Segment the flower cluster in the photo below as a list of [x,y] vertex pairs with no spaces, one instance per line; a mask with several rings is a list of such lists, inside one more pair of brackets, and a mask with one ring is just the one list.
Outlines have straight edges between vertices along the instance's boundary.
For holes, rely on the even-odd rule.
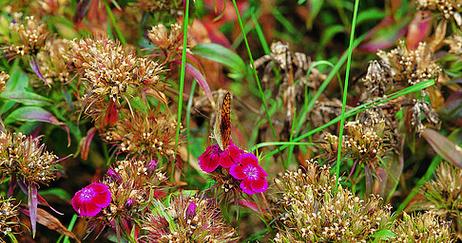
[[19,215],[17,207],[19,206],[13,203],[14,199],[12,198],[3,198],[3,196],[0,196],[0,231],[3,235],[7,235],[11,233],[17,232],[19,230],[20,224],[18,215],[18,213]]
[[147,34],[148,39],[158,48],[165,52],[174,51],[180,48],[182,35],[181,26],[178,24],[172,24],[168,30],[164,24],[158,24],[160,25],[153,26],[151,30]]
[[432,212],[420,213],[413,215],[409,215],[404,212],[403,218],[397,222],[392,231],[397,235],[392,241],[399,242],[454,242],[450,229],[450,223],[443,221],[441,217]]
[[[160,92],[162,84],[160,84],[162,68],[156,61],[146,58],[137,56],[135,50],[131,48],[122,46],[119,42],[104,38],[97,39],[85,39],[73,41],[67,59],[71,63],[82,78],[85,89],[85,95],[83,96],[82,101],[86,113],[95,120],[101,122],[103,126],[114,123],[118,119],[117,110],[121,102],[128,101],[133,95],[142,93],[153,96],[161,100],[165,99]],[[102,116],[106,119],[101,120]]]
[[63,39],[51,39],[46,42],[44,47],[42,49],[37,55],[37,60],[40,72],[41,78],[45,85],[50,86],[56,83],[64,84],[70,82],[72,77],[69,69],[68,64],[65,60],[65,56],[68,55],[70,47],[70,41]]
[[462,170],[448,163],[443,163],[438,167],[436,174],[436,178],[432,181],[426,183],[421,191],[426,198],[423,202],[416,205],[416,209],[423,209],[428,210],[444,217],[445,218],[450,220],[452,225],[452,229],[461,240],[462,238]]
[[49,35],[46,25],[37,20],[34,16],[27,16],[22,18],[21,14],[15,14],[14,19],[10,24],[11,34],[9,41],[9,44],[4,50],[6,57],[9,59],[15,58],[17,56],[21,56],[36,55],[45,45],[45,43]]
[[288,171],[275,180],[274,197],[275,204],[280,210],[278,220],[279,230],[274,240],[278,242],[300,242],[323,241],[343,241],[364,242],[371,239],[374,233],[380,230],[390,228],[391,218],[390,213],[391,207],[387,206],[383,207],[381,198],[373,195],[364,201],[354,195],[348,190],[341,187],[336,188],[336,181],[335,176],[330,175],[328,167],[321,167],[313,162],[308,162],[306,172],[299,171]]
[[243,192],[250,195],[257,193],[265,192],[268,189],[267,174],[263,168],[258,163],[258,158],[251,153],[248,153],[237,147],[231,140],[229,146],[223,150],[216,144],[209,146],[203,154],[198,159],[199,165],[204,172],[209,173],[213,172],[220,166],[226,170],[229,170],[229,174],[235,179],[240,181],[240,187]]
[[132,158],[148,161],[152,159],[157,159],[158,156],[173,156],[175,143],[176,122],[171,115],[165,114],[162,112],[156,112],[151,110],[146,113],[140,112],[132,113],[122,111],[120,114],[121,119],[116,122],[113,127],[107,129],[103,136],[104,139],[111,144],[115,144],[120,152],[128,155]]
[[0,71],[0,92],[1,92],[5,89],[6,83],[9,78],[9,75],[6,73],[2,71]]
[[20,180],[29,184],[42,184],[46,185],[57,178],[57,173],[59,169],[59,165],[57,162],[58,157],[52,153],[45,150],[45,146],[40,143],[40,139],[24,135],[20,133],[0,132],[0,173],[2,176],[9,175],[14,175]]
[[462,3],[458,0],[419,0],[417,1],[418,5],[418,8],[422,10],[430,10],[440,12],[442,16],[446,19],[454,18],[458,25],[462,27],[462,18],[461,14],[462,10]]
[[446,38],[445,43],[448,44],[450,49],[449,52],[457,55],[462,56],[462,35],[453,35],[452,37]]
[[390,69],[386,69],[383,71],[391,71],[391,75],[394,83],[402,86],[411,85],[430,79],[438,79],[442,73],[442,69],[437,65],[433,59],[433,54],[429,45],[422,41],[415,50],[411,50],[406,47],[404,42],[400,42],[398,47],[388,52],[380,51],[377,54],[382,60],[384,64],[382,67],[391,67]]
[[173,196],[166,206],[161,201],[155,201],[154,206],[150,213],[144,218],[143,225],[144,235],[140,238],[142,242],[233,242],[237,240],[235,229],[225,223],[220,213],[220,209],[213,199],[181,196]]

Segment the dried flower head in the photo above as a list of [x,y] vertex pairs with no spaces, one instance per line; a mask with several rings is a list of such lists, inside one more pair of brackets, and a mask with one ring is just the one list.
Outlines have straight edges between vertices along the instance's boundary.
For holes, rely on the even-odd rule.
[[122,119],[118,120],[114,125],[106,131],[103,137],[106,141],[117,146],[118,151],[128,155],[131,157],[147,161],[158,158],[160,156],[173,156],[175,147],[175,136],[177,124],[173,117],[163,112],[156,112],[151,110],[147,113],[141,112],[136,112],[132,114],[129,112],[121,112]]
[[422,189],[422,193],[425,195],[425,200],[422,204],[417,205],[418,209],[423,209],[431,211],[446,218],[451,220],[453,229],[456,232],[459,239],[462,239],[462,170],[449,163],[443,163],[438,167],[436,174],[436,178],[432,181],[426,183]]
[[403,218],[397,222],[392,231],[396,234],[396,238],[393,239],[394,242],[455,242],[450,231],[450,226],[449,222],[444,221],[434,213],[430,212],[420,213],[413,215],[409,215],[404,212]]
[[[385,117],[365,118],[365,117],[359,120],[345,123],[345,134],[342,141],[342,155],[347,158],[351,159],[357,163],[365,164],[372,169],[379,165],[379,159],[397,145],[393,143],[396,139],[396,131],[386,122]],[[337,152],[338,136],[329,133],[325,133],[323,141],[319,144],[319,148],[323,151],[327,153],[326,157],[330,160],[335,158]],[[373,115],[378,116],[377,114],[368,113],[369,116]]]
[[44,47],[37,55],[37,61],[39,68],[40,72],[43,76],[43,80],[46,85],[50,86],[56,83],[62,83],[60,84],[68,83],[72,77],[71,76],[67,63],[65,60],[65,56],[68,55],[70,47],[70,41],[63,39],[51,39],[47,41]]
[[418,0],[417,2],[418,6],[417,5],[418,9],[423,10],[428,10],[433,11],[440,12],[442,16],[446,19],[449,19],[454,18],[454,19],[460,27],[462,24],[462,18],[461,14],[462,10],[462,2],[459,0]]
[[165,52],[168,51],[173,51],[177,50],[181,47],[182,43],[181,44],[182,32],[180,24],[172,24],[168,30],[164,24],[159,24],[152,27],[152,29],[148,32],[147,36],[150,41],[156,46]]
[[[430,104],[424,101],[413,100],[414,104],[410,109],[410,130],[420,133],[422,130],[428,126],[433,126],[439,129],[441,122],[438,115],[434,109],[432,108]],[[426,121],[424,124],[424,120]]]
[[158,201],[155,202],[151,211],[145,218],[143,222],[143,229],[146,233],[140,239],[144,242],[233,242],[237,240],[236,234],[235,230],[224,222],[217,204],[211,199],[181,196],[173,196],[167,206]]
[[366,76],[362,80],[367,91],[362,93],[362,101],[371,97],[381,97],[389,92],[392,82],[393,84],[393,79],[391,67],[382,60],[374,60],[369,63]]
[[336,190],[336,181],[335,176],[330,175],[329,169],[325,166],[321,167],[312,162],[307,162],[307,168],[305,174],[301,169],[297,171],[289,171],[275,180],[275,202],[280,211],[278,220],[279,230],[274,241],[279,242],[302,242],[325,241],[341,241],[364,242],[371,240],[374,233],[380,230],[389,228],[391,220],[390,213],[391,208],[387,206],[383,207],[381,198],[373,195],[364,201],[354,195],[348,190],[339,186]]
[[109,113],[108,107],[115,106],[128,99],[131,95],[143,93],[149,94],[155,96],[159,94],[162,85],[160,83],[162,68],[156,61],[141,57],[137,57],[135,50],[127,47],[122,46],[119,42],[104,38],[99,38],[95,39],[85,39],[73,41],[68,59],[75,67],[76,71],[80,74],[83,79],[85,88],[85,94],[82,101],[84,105],[86,113],[96,120],[105,112]]
[[15,199],[13,198],[6,198],[6,199],[2,196],[0,196],[0,232],[4,235],[6,235],[12,233],[18,232],[19,228],[20,228],[20,224],[18,214],[19,216],[18,209],[17,211],[18,204],[14,204]]
[[7,80],[9,79],[9,75],[3,71],[0,71],[0,92],[3,92],[5,88]]
[[376,54],[380,57],[385,64],[381,66],[390,66],[392,71],[393,79],[393,84],[398,85],[395,89],[401,86],[413,85],[420,82],[430,79],[438,79],[443,70],[438,66],[433,59],[433,53],[426,42],[421,42],[415,50],[409,50],[403,41],[401,41],[398,46],[398,47],[388,52],[380,51]]
[[449,52],[458,55],[462,55],[462,35],[453,35],[453,36],[446,38],[445,43],[448,44],[450,49]]
[[42,184],[46,185],[57,178],[57,173],[59,169],[59,165],[57,162],[58,157],[52,153],[45,150],[45,146],[40,143],[40,138],[35,138],[18,133],[0,132],[0,174],[5,175],[15,175],[22,181],[33,184]]
[[22,18],[21,14],[15,14],[14,19],[10,25],[10,34],[9,45],[3,49],[8,60],[14,58],[18,56],[36,55],[44,46],[49,34],[45,24],[38,20],[33,16],[27,16]]

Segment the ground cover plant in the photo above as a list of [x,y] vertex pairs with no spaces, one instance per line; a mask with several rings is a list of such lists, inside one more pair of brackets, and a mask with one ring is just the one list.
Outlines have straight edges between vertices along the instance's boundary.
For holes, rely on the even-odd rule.
[[381,1],[301,0],[297,1],[179,0],[5,0],[0,2],[0,242],[462,242],[462,0],[397,0]]

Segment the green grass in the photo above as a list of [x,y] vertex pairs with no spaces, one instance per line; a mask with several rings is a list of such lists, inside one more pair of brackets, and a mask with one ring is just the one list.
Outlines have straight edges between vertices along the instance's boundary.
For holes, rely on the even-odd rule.
[[345,113],[345,109],[347,100],[349,80],[350,73],[351,67],[351,62],[354,43],[355,32],[357,16],[359,7],[359,0],[355,0],[351,32],[350,31],[349,49],[348,47],[347,64],[345,78],[345,82],[343,87],[342,106],[342,112],[340,118],[340,124],[338,140],[338,145],[337,160],[335,165],[336,181],[336,185],[338,186],[339,179],[340,175],[340,166],[342,158],[341,156],[342,146],[342,142],[344,130],[345,118],[346,120]]
[[[187,32],[188,32],[189,12],[189,0],[186,0],[183,24],[183,40],[181,60],[180,74],[179,87],[178,100],[177,123],[176,133],[175,140],[175,157],[178,148],[180,135],[182,118],[183,100],[184,85],[186,68],[186,54],[188,41],[188,37]],[[176,163],[172,162],[171,175],[172,175],[171,179],[173,179],[175,168],[175,164]]]

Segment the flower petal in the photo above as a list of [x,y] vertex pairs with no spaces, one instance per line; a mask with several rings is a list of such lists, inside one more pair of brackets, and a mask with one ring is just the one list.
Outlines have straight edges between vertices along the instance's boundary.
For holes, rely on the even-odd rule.
[[230,168],[229,173],[236,179],[241,180],[245,178],[246,178],[246,176],[243,171],[243,167],[244,168],[241,164],[235,164]]
[[254,154],[250,153],[243,153],[239,158],[239,163],[243,164],[245,167],[245,165],[249,165],[258,166],[258,159]]
[[204,172],[209,173],[214,172],[212,171],[216,170],[219,165],[217,150],[218,145],[214,145],[207,147],[206,151],[198,158],[198,163],[200,167]]
[[251,188],[251,186],[248,180],[244,180],[240,183],[240,187],[243,192],[249,195],[255,194],[255,193]]
[[266,191],[268,187],[268,183],[266,179],[266,178],[263,178],[263,177],[256,180],[251,181],[251,183],[250,183],[252,191],[256,192],[257,193],[264,192]]

